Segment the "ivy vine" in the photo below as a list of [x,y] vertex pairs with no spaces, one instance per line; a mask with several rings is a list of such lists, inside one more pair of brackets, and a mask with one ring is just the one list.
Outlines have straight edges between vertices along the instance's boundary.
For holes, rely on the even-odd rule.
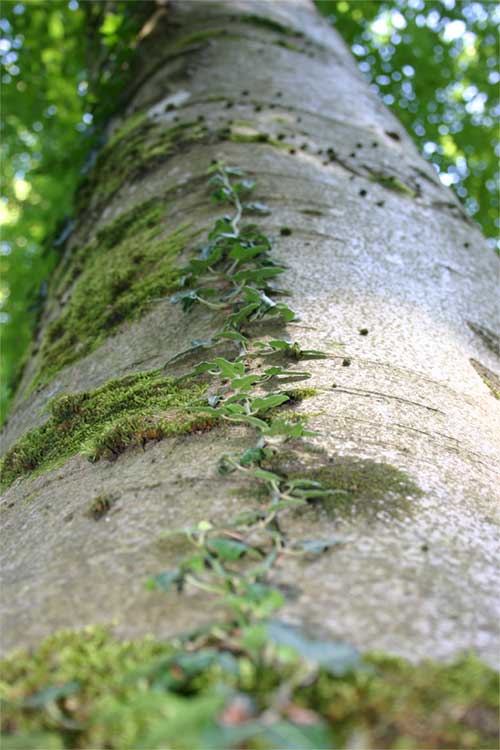
[[[211,414],[218,420],[250,427],[256,432],[256,442],[242,453],[227,453],[220,458],[218,470],[221,475],[238,473],[254,484],[267,501],[257,510],[243,513],[218,527],[205,519],[195,526],[171,532],[164,536],[183,535],[193,546],[193,550],[172,570],[165,571],[150,579],[149,587],[181,592],[187,585],[209,592],[221,598],[240,627],[265,619],[284,603],[282,594],[267,581],[278,556],[321,553],[338,540],[324,539],[289,544],[285,538],[280,518],[283,513],[332,494],[345,493],[341,490],[327,489],[319,482],[303,478],[289,479],[262,467],[262,463],[278,453],[286,441],[316,435],[308,426],[306,417],[291,418],[279,408],[291,399],[279,386],[283,380],[310,378],[310,372],[272,364],[266,365],[266,360],[278,354],[290,362],[328,357],[324,352],[304,348],[285,337],[261,340],[252,336],[254,325],[270,319],[282,325],[298,320],[296,313],[282,300],[288,293],[277,285],[277,278],[287,270],[271,256],[272,241],[256,223],[243,223],[247,214],[270,214],[267,204],[245,200],[255,185],[240,168],[217,162],[209,168],[211,197],[215,204],[229,206],[233,212],[218,219],[208,235],[208,240],[182,270],[179,291],[171,299],[188,311],[196,305],[203,305],[224,314],[222,326],[209,340],[194,340],[190,349],[173,358],[171,362],[198,348],[209,350],[226,341],[234,343],[237,353],[232,360],[219,356],[199,362],[184,378],[207,375],[211,378],[210,392],[192,404],[191,409]],[[257,359],[261,369],[254,366]]]

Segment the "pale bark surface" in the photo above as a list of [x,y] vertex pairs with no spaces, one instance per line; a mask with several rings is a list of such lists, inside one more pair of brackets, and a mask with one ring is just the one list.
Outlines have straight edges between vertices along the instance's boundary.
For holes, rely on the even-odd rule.
[[[257,180],[256,198],[267,202],[273,212],[261,222],[276,239],[275,254],[289,266],[285,281],[302,322],[288,330],[305,347],[332,351],[332,358],[306,363],[319,394],[301,405],[320,435],[310,441],[333,455],[352,456],[388,463],[406,471],[424,492],[407,514],[394,514],[388,499],[386,513],[336,522],[312,514],[287,521],[290,537],[342,534],[346,542],[314,562],[286,562],[274,577],[291,591],[283,616],[367,649],[381,649],[412,658],[427,656],[446,658],[469,647],[494,664],[498,645],[497,573],[498,509],[498,402],[471,363],[471,358],[498,372],[498,357],[481,330],[496,328],[498,263],[479,233],[392,116],[369,89],[337,34],[304,2],[253,2],[170,4],[167,19],[146,45],[144,69],[128,112],[148,106],[163,123],[203,116],[214,132],[230,120],[247,120],[274,137],[283,132],[296,148],[296,154],[264,143],[200,142],[122,189],[104,210],[94,205],[72,238],[69,252],[107,221],[161,189],[179,186],[175,209],[169,212],[166,229],[171,232],[184,220],[207,229],[217,212],[209,203],[204,174],[212,158],[239,165]],[[171,567],[177,551],[157,539],[162,532],[208,518],[224,518],[257,501],[235,493],[236,480],[217,476],[217,459],[230,446],[250,444],[251,436],[242,430],[218,429],[204,435],[169,439],[125,452],[117,461],[91,464],[79,456],[37,478],[18,480],[3,496],[2,593],[3,649],[32,644],[56,628],[116,621],[118,633],[131,637],[146,631],[165,636],[200,623],[214,614],[201,594],[168,597],[144,590],[146,575]],[[48,385],[28,397],[22,395],[33,373],[29,366],[4,435],[5,447],[46,417],[42,409],[53,395],[87,389],[128,373],[157,367],[218,326],[212,315],[197,311],[186,314],[167,300],[157,304],[137,323],[127,325],[95,352],[56,375]],[[297,51],[279,45],[279,33],[237,19],[240,13],[269,17],[306,34]],[[106,491],[120,496],[112,512],[97,524],[83,513],[94,496]],[[173,55],[176,39],[199,30],[223,27],[231,31]],[[374,172],[393,175],[417,192],[416,197],[390,190],[369,178]],[[186,101],[175,111],[162,112],[158,104],[181,91]],[[49,300],[43,325],[59,314],[56,300]],[[236,101],[232,110],[212,98],[225,96]],[[335,148],[336,160],[324,165],[328,148]],[[291,227],[292,236],[279,237],[281,226]]]

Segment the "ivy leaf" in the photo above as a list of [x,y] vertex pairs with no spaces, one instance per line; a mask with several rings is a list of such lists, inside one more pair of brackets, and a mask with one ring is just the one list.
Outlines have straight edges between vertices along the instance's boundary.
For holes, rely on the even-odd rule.
[[24,700],[23,705],[30,708],[43,708],[49,704],[58,701],[59,699],[67,697],[76,693],[80,690],[80,684],[75,681],[70,681],[61,686],[48,686],[38,691]]
[[175,303],[181,302],[184,311],[188,311],[192,306],[198,299],[198,295],[196,291],[192,290],[187,291],[179,292],[171,296],[171,302]]
[[266,343],[274,350],[279,351],[288,351],[291,347],[291,342],[283,339],[279,339],[277,340],[272,340]]
[[248,548],[244,543],[233,539],[221,537],[208,540],[207,545],[209,550],[215,552],[221,560],[232,562],[239,559],[244,555]]
[[268,482],[274,485],[279,485],[282,479],[279,475],[269,471],[258,468],[254,468],[251,473],[254,477],[263,481]]
[[219,188],[211,192],[211,198],[214,203],[219,204],[230,202],[234,200],[232,191],[226,187],[219,187]]
[[269,640],[280,646],[285,646],[291,648],[307,661],[312,662],[322,667],[335,676],[340,677],[349,673],[361,666],[361,659],[357,650],[346,643],[335,641],[327,641],[309,638],[297,629],[283,622],[277,621],[271,621],[267,626],[267,633]]
[[255,181],[246,179],[248,180],[242,180],[234,184],[234,191],[239,194],[251,191],[255,186]]
[[209,240],[214,240],[220,237],[226,238],[224,237],[234,238],[237,236],[234,231],[229,219],[225,218],[216,221],[214,228],[211,231],[208,236]]
[[225,339],[237,341],[243,344],[248,344],[249,339],[239,332],[235,331],[225,331],[220,333],[219,333],[214,336],[214,340]]
[[270,278],[272,278],[284,273],[285,268],[278,266],[266,267],[255,269],[242,270],[234,274],[234,279],[238,282],[248,283],[250,282],[258,284]]
[[214,174],[220,171],[224,170],[228,172],[229,174],[229,167],[225,167],[225,165],[223,161],[216,161],[207,168],[206,173],[207,175]]
[[267,204],[260,202],[250,202],[252,203],[247,203],[243,205],[244,210],[250,213],[253,213],[261,215],[269,215],[271,212],[271,210]]
[[251,374],[243,377],[238,378],[234,378],[231,382],[231,388],[234,390],[246,390],[250,386],[257,382],[260,378],[260,376],[255,374]]
[[266,369],[263,374],[269,377],[275,377],[279,376],[292,377],[303,379],[307,379],[311,377],[311,373],[307,371],[290,370],[277,366],[271,367]]
[[206,373],[214,370],[215,364],[214,362],[203,361],[198,364],[193,370],[190,375],[194,376]]
[[240,465],[244,466],[252,464],[261,461],[265,454],[263,449],[259,447],[248,448],[240,457],[239,460]]
[[166,592],[170,592],[174,584],[179,591],[183,580],[183,573],[177,568],[170,571],[166,571],[149,578],[147,582],[147,587],[152,590],[158,588]]
[[239,243],[233,246],[229,254],[231,257],[243,262],[247,261],[267,251],[265,245],[246,246]]
[[245,415],[246,413],[245,408],[240,404],[232,403],[230,404],[225,404],[223,408],[225,413],[229,415]]
[[257,428],[263,432],[268,426],[266,422],[254,416],[247,415],[241,420]]
[[225,166],[225,172],[229,175],[238,176],[242,176],[246,173],[240,167],[236,166],[227,166],[226,168]]
[[296,313],[288,306],[284,303],[277,303],[275,307],[275,312],[283,318],[285,322],[290,322],[298,319],[297,318]]
[[253,399],[251,403],[251,408],[252,412],[259,413],[265,412],[272,408],[273,408],[282,404],[289,400],[289,397],[285,394],[273,394],[266,397],[258,397]]
[[299,549],[311,554],[320,555],[332,547],[344,543],[344,538],[335,536],[325,539],[319,539],[301,540],[296,542],[291,546],[295,549]]
[[244,375],[245,371],[245,365],[241,362],[231,362],[221,357],[218,357],[214,360],[220,371],[221,377],[230,379],[236,376],[240,376]]
[[228,316],[227,321],[235,325],[241,324],[244,321],[249,319],[252,314],[260,307],[259,303],[253,302],[247,305],[246,305],[236,312]]

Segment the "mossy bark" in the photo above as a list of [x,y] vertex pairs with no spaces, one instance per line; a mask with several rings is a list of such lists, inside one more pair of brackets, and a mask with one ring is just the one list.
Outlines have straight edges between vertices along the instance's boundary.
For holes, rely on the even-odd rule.
[[[467,647],[494,662],[498,635],[494,596],[498,485],[495,475],[497,403],[470,360],[498,370],[498,357],[476,332],[493,328],[497,263],[475,226],[418,153],[401,126],[372,93],[336,33],[304,2],[234,2],[172,2],[143,45],[142,66],[130,88],[128,108],[110,125],[108,141],[80,194],[80,218],[55,277],[39,333],[3,436],[6,451],[31,431],[59,429],[44,407],[56,397],[93,392],[114,380],[161,368],[166,379],[189,369],[192,359],[164,368],[167,361],[219,328],[220,317],[208,311],[184,313],[168,299],[183,261],[220,211],[209,202],[204,173],[213,159],[240,166],[256,180],[258,196],[272,211],[261,220],[275,240],[275,253],[288,267],[286,283],[302,322],[289,325],[289,335],[307,347],[329,351],[328,359],[310,362],[312,392],[293,408],[311,414],[310,423],[320,434],[309,442],[318,452],[317,470],[329,465],[332,483],[352,494],[360,467],[364,486],[352,513],[304,513],[290,519],[286,532],[301,540],[324,534],[326,527],[345,541],[312,563],[291,561],[279,569],[275,579],[289,595],[284,615],[365,649],[383,649],[402,656],[446,658]],[[115,621],[120,635],[169,635],[213,615],[201,593],[176,599],[166,607],[163,595],[144,590],[144,578],[175,563],[175,553],[158,540],[163,531],[259,505],[242,480],[218,477],[216,462],[225,449],[249,445],[251,432],[217,426],[209,433],[162,435],[163,441],[143,441],[144,423],[114,461],[91,463],[66,446],[36,477],[20,476],[4,494],[3,597],[4,648],[29,645],[58,628]],[[138,407],[156,429],[166,405],[148,400]],[[96,498],[114,498],[98,523],[89,511]]]

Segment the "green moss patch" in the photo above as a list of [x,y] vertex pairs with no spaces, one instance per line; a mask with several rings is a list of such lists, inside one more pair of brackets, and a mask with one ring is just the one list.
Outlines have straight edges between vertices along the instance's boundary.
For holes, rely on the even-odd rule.
[[418,195],[417,191],[395,176],[381,173],[372,173],[371,180],[377,183],[383,187],[397,193],[404,194],[410,197],[414,198]]
[[166,237],[161,236],[163,228],[161,220],[165,210],[158,201],[150,201],[132,209],[99,232],[93,242],[78,251],[58,280],[58,292],[70,295],[60,316],[48,326],[43,338],[37,362],[37,370],[31,387],[47,382],[60,370],[98,348],[124,321],[137,319],[154,300],[167,294],[175,288],[178,275],[176,262],[180,253],[192,238],[185,225]]
[[229,34],[228,30],[223,28],[216,28],[210,29],[203,30],[186,35],[176,42],[175,47],[176,50],[183,50],[192,46],[202,44],[218,37],[224,36],[228,36]]
[[90,502],[86,512],[86,515],[96,521],[100,520],[102,518],[109,512],[117,499],[108,493],[104,493],[97,496]]
[[422,491],[406,473],[389,464],[348,456],[339,456],[329,457],[321,451],[308,450],[304,445],[296,449],[291,448],[280,451],[263,463],[263,468],[273,471],[288,479],[307,479],[319,482],[325,489],[332,490],[332,494],[313,500],[312,506],[322,510],[332,517],[356,515],[373,518],[382,512],[389,512],[392,516],[411,513],[412,499],[422,496]]
[[269,30],[277,33],[295,36],[296,37],[304,37],[303,33],[295,30],[267,17],[254,14],[247,14],[238,16],[238,21]]
[[51,417],[45,424],[27,433],[8,450],[2,462],[1,479],[3,486],[10,485],[17,477],[31,475],[54,467],[73,455],[81,453],[94,461],[102,458],[113,459],[130,446],[143,445],[148,441],[160,439],[169,435],[208,429],[214,422],[202,414],[191,415],[187,410],[188,405],[205,391],[206,386],[195,384],[180,386],[173,379],[164,377],[158,369],[112,380],[95,390],[61,396],[49,404]]
[[283,392],[289,397],[289,402],[294,403],[298,403],[306,399],[311,398],[320,393],[317,388],[309,387],[303,387],[301,388],[295,388],[287,389]]
[[80,187],[77,197],[77,208],[82,212],[89,203],[96,204],[110,199],[125,182],[133,181],[174,154],[180,152],[187,145],[200,140],[206,135],[206,128],[201,121],[182,122],[168,127],[149,118],[145,112],[135,114],[121,126],[100,152],[94,167]]
[[438,748],[443,749],[496,748],[498,739],[498,675],[470,654],[448,665],[429,661],[417,665],[383,655],[368,655],[358,667],[333,671],[310,664],[306,670],[302,658],[292,649],[261,640],[266,631],[265,624],[243,634],[247,644],[241,649],[232,648],[215,636],[188,643],[158,641],[151,638],[121,643],[100,627],[53,635],[32,653],[20,652],[2,662],[2,750],[81,748],[132,750],[139,748],[183,750],[226,748],[347,748],[355,746],[371,748]]

